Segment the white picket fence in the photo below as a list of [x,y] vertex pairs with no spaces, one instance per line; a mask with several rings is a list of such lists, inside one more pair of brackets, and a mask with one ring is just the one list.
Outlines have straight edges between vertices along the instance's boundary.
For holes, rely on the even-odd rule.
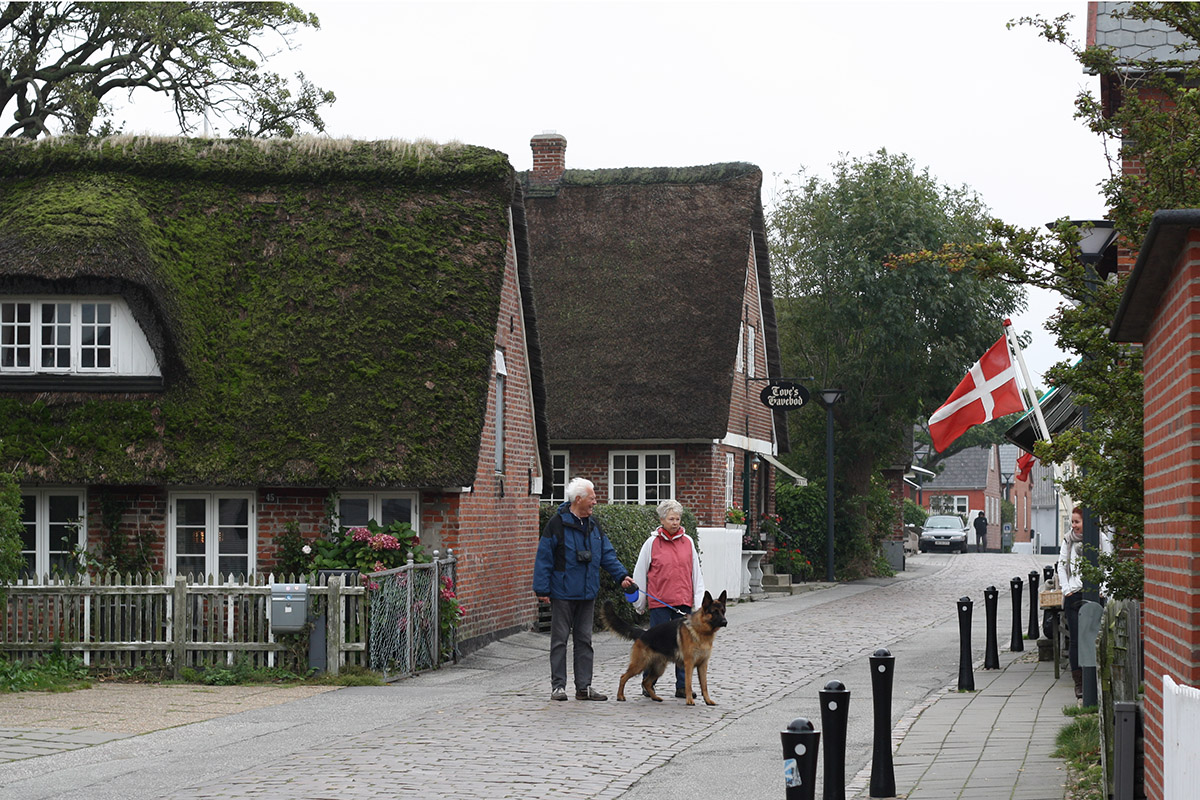
[[[252,667],[283,667],[302,674],[308,670],[308,634],[276,638],[269,623],[271,584],[277,582],[274,575],[230,576],[200,580],[185,576],[141,575],[24,579],[3,588],[7,598],[0,621],[0,657],[25,661],[44,657],[56,650],[81,657],[86,665],[118,670],[170,667],[177,677],[184,667],[206,667],[232,664],[245,658]],[[310,616],[326,620],[326,668],[333,673],[348,664],[366,665],[367,619],[364,586],[343,584],[341,576],[325,576],[309,588]],[[278,583],[304,582],[280,575]]]
[[1191,800],[1196,797],[1196,788],[1200,783],[1200,689],[1175,683],[1170,675],[1164,674],[1162,695],[1163,711],[1163,800]]

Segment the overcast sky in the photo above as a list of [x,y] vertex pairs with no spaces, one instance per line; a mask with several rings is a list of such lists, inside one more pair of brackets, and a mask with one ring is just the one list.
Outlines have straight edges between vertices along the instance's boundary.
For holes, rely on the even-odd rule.
[[[1072,14],[1075,39],[1084,39],[1087,3],[903,2],[503,2],[298,2],[320,17],[322,29],[295,37],[299,50],[279,55],[267,67],[288,75],[301,68],[312,82],[337,94],[338,102],[324,114],[331,137],[455,140],[505,151],[518,171],[531,168],[530,136],[550,130],[566,136],[568,168],[682,166],[746,160],[764,170],[764,203],[769,203],[772,187],[803,169],[823,176],[839,155],[865,156],[880,148],[907,154],[945,184],[972,186],[999,218],[1027,227],[1060,218],[1099,219],[1106,211],[1096,185],[1108,174],[1102,143],[1073,118],[1073,98],[1082,87],[1096,87],[1065,48],[1048,44],[1027,27],[1006,28],[1006,22],[1023,16]],[[1064,357],[1042,324],[1058,300],[1043,294],[1014,323],[1034,336],[1025,356],[1037,384],[1045,367]],[[151,116],[150,105],[139,99],[136,109],[119,115],[131,132],[173,133],[170,115]]]

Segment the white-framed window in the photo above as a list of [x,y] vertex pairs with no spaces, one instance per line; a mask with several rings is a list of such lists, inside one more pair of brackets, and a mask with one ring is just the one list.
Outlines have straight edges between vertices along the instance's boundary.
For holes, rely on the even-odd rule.
[[343,527],[364,527],[371,519],[382,527],[387,528],[394,522],[408,522],[414,531],[419,534],[419,495],[415,492],[345,492],[339,494],[337,502],[337,524]]
[[755,364],[756,360],[756,327],[752,325],[747,326],[746,349],[746,372],[748,378],[756,378]]
[[496,384],[495,422],[495,471],[499,473],[504,471],[505,455],[505,400],[507,373],[503,351],[496,349],[495,354]]
[[674,498],[674,453],[670,451],[611,451],[609,455],[610,502],[624,504],[657,504],[660,500]]
[[736,358],[735,371],[739,372],[743,371],[744,355],[744,345],[745,325],[743,321],[739,326],[739,331]]
[[255,500],[253,493],[212,491],[208,492],[183,492],[170,494],[169,502],[168,561],[175,574],[200,576],[215,575],[250,575],[255,571],[256,541]]
[[566,500],[565,491],[568,480],[570,460],[568,451],[551,451],[551,489],[548,501],[559,505]]
[[969,514],[968,496],[957,496],[942,494],[937,494],[930,497],[930,505],[931,513],[940,514],[958,514],[966,519]]
[[0,298],[0,374],[106,375],[158,376],[160,372],[156,359],[145,336],[122,298],[116,297],[11,297]]
[[86,545],[86,503],[84,489],[30,489],[22,488],[20,492],[22,529],[21,548],[25,563],[23,572],[26,576],[35,575],[39,576],[74,573],[78,565],[73,556],[73,550]]
[[734,493],[734,474],[735,456],[731,453],[725,453],[725,473],[724,477],[725,495],[724,506],[728,508],[733,505]]

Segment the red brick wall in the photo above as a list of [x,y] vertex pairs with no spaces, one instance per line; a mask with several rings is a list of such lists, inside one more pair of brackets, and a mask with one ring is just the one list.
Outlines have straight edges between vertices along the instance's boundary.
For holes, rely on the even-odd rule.
[[1032,484],[1030,480],[1018,481],[1014,480],[1008,496],[1014,507],[1013,542],[1031,542],[1030,522],[1032,514],[1031,509],[1031,494]]
[[483,428],[479,463],[471,493],[441,500],[427,511],[442,517],[442,541],[458,555],[458,594],[467,611],[459,637],[484,640],[498,633],[529,627],[536,617],[536,600],[532,592],[532,573],[538,538],[538,507],[541,496],[532,494],[531,479],[540,474],[534,426],[534,413],[523,317],[513,244],[510,239],[496,335],[496,347],[504,353],[507,370],[505,397],[505,453],[503,473],[496,473],[495,453],[496,383],[493,379]]
[[1200,686],[1200,495],[1200,444],[1195,433],[1200,427],[1200,299],[1196,287],[1200,285],[1200,231],[1193,230],[1146,336],[1144,347],[1145,524],[1143,629],[1145,653],[1145,779],[1148,798],[1162,798],[1162,676],[1169,673],[1177,683]]
[[[167,515],[167,493],[165,489],[149,487],[112,487],[103,492],[113,501],[126,503],[127,507],[121,518],[119,529],[129,547],[139,537],[150,545],[152,571],[162,572],[165,566],[165,530]],[[101,526],[101,491],[97,488],[89,488],[87,495],[87,546],[93,553],[101,552],[101,546],[107,543],[108,536]]]
[[[723,526],[725,522],[725,453],[734,454],[734,501],[740,507],[742,503],[742,478],[744,451],[723,445],[696,443],[661,444],[657,443],[619,442],[614,443],[559,445],[554,449],[569,451],[570,477],[582,477],[594,482],[599,503],[610,503],[609,480],[609,455],[611,451],[646,450],[674,452],[675,469],[675,498],[696,516],[701,526]],[[752,489],[759,489],[759,480],[773,481],[773,470],[763,462],[754,478]],[[774,500],[772,492],[768,510],[774,510]]]

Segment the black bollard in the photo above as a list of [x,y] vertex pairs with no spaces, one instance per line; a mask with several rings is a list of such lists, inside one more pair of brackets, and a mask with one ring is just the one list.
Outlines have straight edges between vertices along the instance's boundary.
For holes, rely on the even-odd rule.
[[850,692],[840,680],[830,680],[819,693],[821,708],[821,721],[825,739],[824,758],[823,800],[845,800],[845,760]]
[[1049,587],[1052,580],[1055,576],[1056,570],[1054,565],[1048,564],[1044,566],[1042,571],[1043,575],[1043,582]]
[[986,588],[984,592],[986,628],[986,644],[984,666],[984,670],[996,669],[1000,668],[998,653],[997,618],[998,614],[998,590],[994,585]]
[[975,691],[973,676],[971,653],[971,620],[973,604],[969,597],[963,596],[958,602],[958,611],[960,634],[960,662],[958,684],[958,691]]
[[1023,652],[1023,645],[1021,619],[1021,600],[1023,581],[1019,576],[1013,578],[1010,582],[1012,597],[1012,635],[1010,652]]
[[811,722],[804,718],[796,718],[781,732],[784,760],[784,773],[786,789],[785,800],[815,800],[815,782],[820,733],[814,730]]
[[1040,636],[1040,632],[1037,619],[1038,601],[1039,574],[1037,570],[1032,570],[1028,575],[1030,597],[1029,616],[1027,636],[1030,640],[1036,642]]
[[881,797],[892,798],[896,793],[891,744],[891,712],[894,664],[895,659],[887,649],[881,648],[876,650],[870,658],[871,675],[874,709],[874,741],[869,796],[874,798]]

